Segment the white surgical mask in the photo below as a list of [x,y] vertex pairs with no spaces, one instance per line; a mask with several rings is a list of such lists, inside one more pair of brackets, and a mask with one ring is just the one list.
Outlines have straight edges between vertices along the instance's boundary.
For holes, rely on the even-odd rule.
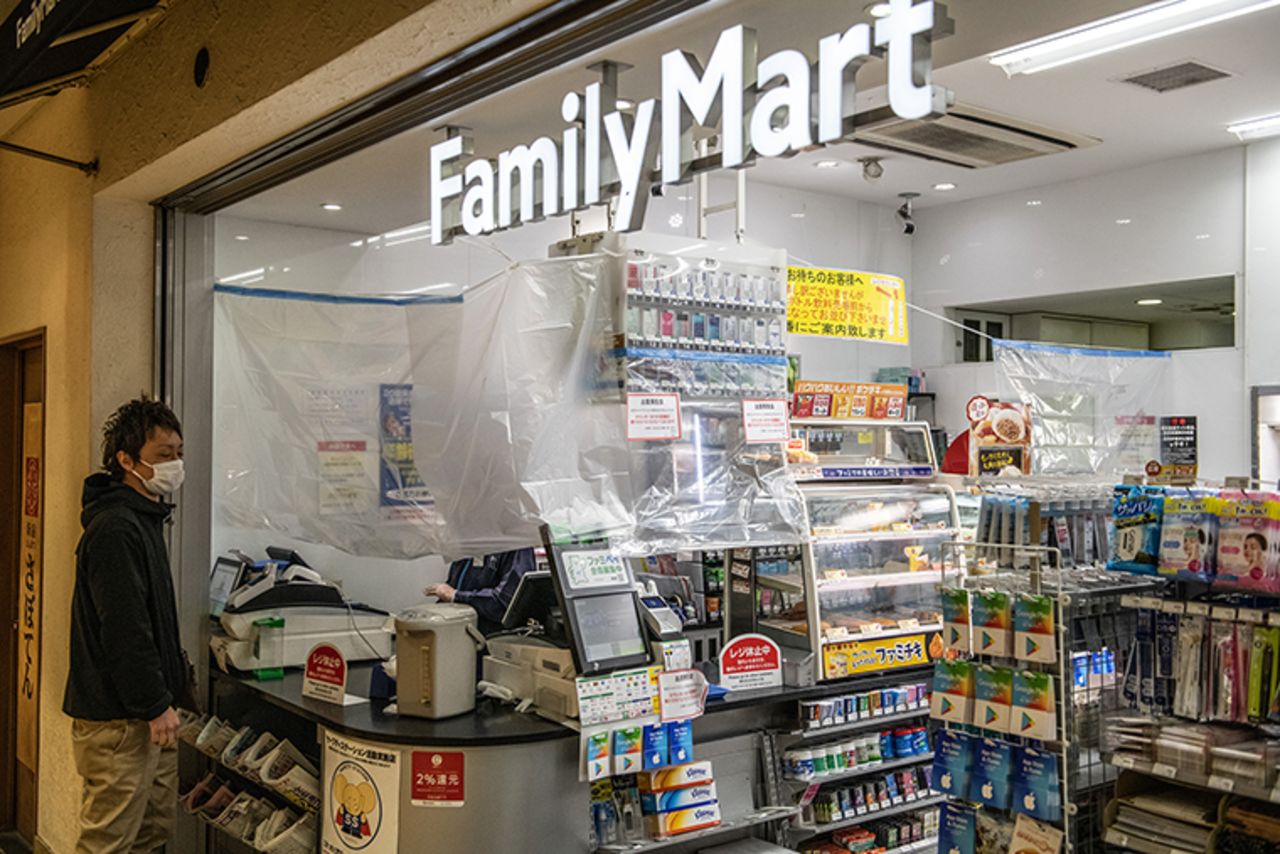
[[181,458],[174,460],[152,464],[142,460],[138,461],[152,468],[153,476],[150,480],[139,477],[147,491],[157,496],[170,495],[176,492],[182,485],[185,478],[184,462]]

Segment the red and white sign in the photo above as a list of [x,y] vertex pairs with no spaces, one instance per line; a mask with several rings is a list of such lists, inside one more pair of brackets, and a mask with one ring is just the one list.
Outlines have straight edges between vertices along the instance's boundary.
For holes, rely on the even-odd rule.
[[786,399],[743,399],[742,407],[745,440],[747,444],[768,444],[787,443],[790,438],[787,404]]
[[749,634],[736,637],[723,647],[719,657],[720,669],[720,685],[728,690],[747,690],[782,685],[780,646],[768,637],[757,634]]
[[966,406],[966,413],[967,417],[970,422],[979,422],[983,420],[988,416],[991,406],[990,400],[984,396],[974,396],[968,402]]
[[341,651],[331,644],[321,643],[311,648],[306,661],[302,693],[303,697],[336,704],[343,706],[346,694],[347,663]]
[[627,393],[627,439],[631,441],[645,441],[678,440],[682,437],[682,426],[680,414],[680,396],[676,393]]
[[708,692],[708,683],[701,671],[692,669],[662,671],[658,676],[660,705],[662,722],[686,720],[701,716],[705,710],[705,702]]
[[428,807],[462,807],[465,802],[465,755],[461,752],[414,751],[412,755],[412,773],[411,802],[413,806]]

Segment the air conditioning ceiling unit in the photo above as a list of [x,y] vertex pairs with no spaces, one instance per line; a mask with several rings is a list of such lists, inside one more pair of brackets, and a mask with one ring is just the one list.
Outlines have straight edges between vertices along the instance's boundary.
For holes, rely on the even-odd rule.
[[984,168],[1091,146],[1100,143],[1099,139],[1048,128],[978,107],[958,102],[940,116],[909,120],[899,118],[886,111],[877,110],[868,114],[866,120],[855,123],[852,139],[857,143],[968,168]]

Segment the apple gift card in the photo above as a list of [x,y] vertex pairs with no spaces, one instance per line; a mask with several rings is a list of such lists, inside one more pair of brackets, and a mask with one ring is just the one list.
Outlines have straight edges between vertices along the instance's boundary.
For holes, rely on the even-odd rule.
[[1056,754],[1035,750],[1031,748],[1018,748],[1014,766],[1012,799],[1014,810],[1044,821],[1057,822],[1061,820],[1062,812],[1059,771],[1059,759]]
[[942,730],[938,735],[934,759],[933,788],[946,794],[963,799],[967,798],[973,755],[971,751],[971,738],[963,733],[953,730]]
[[975,740],[976,752],[974,767],[970,781],[969,800],[999,809],[1007,809],[1010,804],[1010,775],[1012,763],[1012,746],[1002,741],[989,739]]

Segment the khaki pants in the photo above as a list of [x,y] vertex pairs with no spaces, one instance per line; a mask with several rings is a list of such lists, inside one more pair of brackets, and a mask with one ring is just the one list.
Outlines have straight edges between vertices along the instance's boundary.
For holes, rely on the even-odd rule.
[[146,722],[121,720],[100,722],[75,719],[72,728],[73,753],[77,770],[84,779],[77,854],[110,854],[130,852],[151,852],[163,846],[172,837],[177,807],[177,748],[161,749],[151,743],[149,726]]

